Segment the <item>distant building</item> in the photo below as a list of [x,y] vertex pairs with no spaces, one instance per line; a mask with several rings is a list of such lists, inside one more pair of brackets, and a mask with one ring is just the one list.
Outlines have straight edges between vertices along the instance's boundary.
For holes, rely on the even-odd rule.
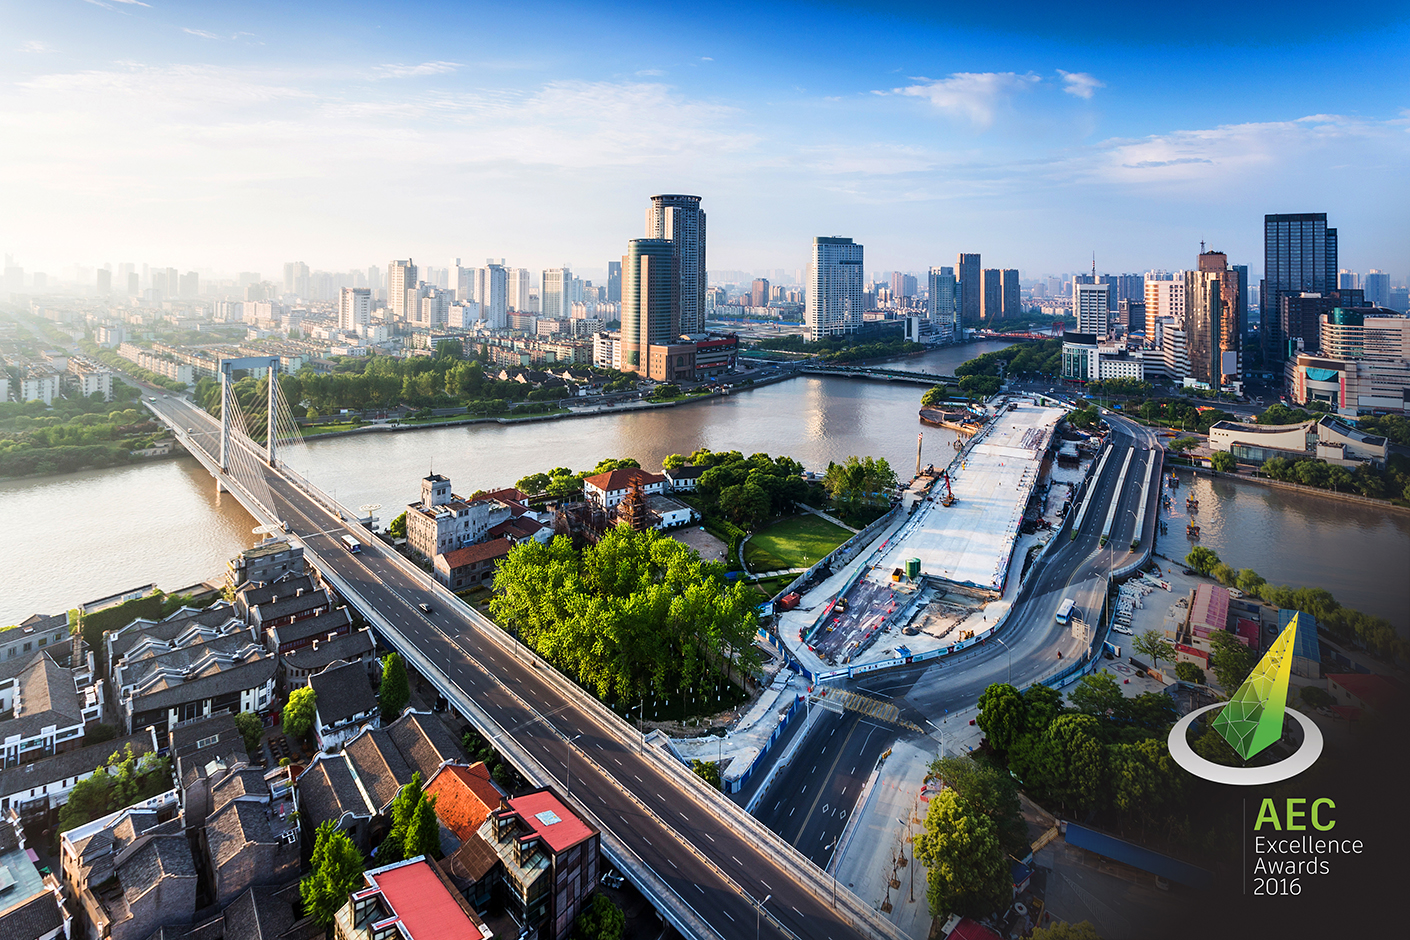
[[1221,294],[1222,282],[1219,274],[1203,271],[1186,271],[1185,276],[1185,327],[1187,348],[1190,366],[1189,378],[1206,388],[1217,389],[1221,387],[1223,375],[1221,353],[1222,301]]
[[848,237],[814,237],[808,273],[805,315],[805,339],[817,341],[829,336],[853,334],[861,328],[865,307],[864,298],[863,246]]
[[1109,333],[1110,299],[1110,284],[1095,284],[1073,283],[1073,311],[1077,321],[1077,331],[1084,334],[1091,334],[1103,339]]
[[959,282],[959,301],[958,308],[961,325],[965,327],[974,327],[980,322],[982,313],[983,292],[981,268],[981,255],[977,253],[971,254],[959,253],[955,273]]
[[1127,379],[1142,381],[1146,380],[1145,359],[1140,350],[1130,351],[1123,345],[1108,344],[1094,334],[1071,332],[1064,335],[1061,359],[1061,377],[1066,381],[1087,382],[1114,379]]
[[693,335],[704,331],[707,284],[706,215],[700,208],[701,197],[681,194],[664,194],[651,196],[651,205],[646,209],[644,233],[648,239],[661,239],[671,243],[672,284],[671,289],[674,309],[671,316],[675,334]]
[[751,294],[751,306],[758,307],[763,307],[767,306],[770,300],[770,289],[769,280],[760,278],[752,281]]
[[1003,296],[1002,273],[1000,269],[983,269],[982,274],[981,319],[988,325],[1003,318]]
[[347,331],[356,331],[360,327],[365,329],[370,325],[372,304],[370,288],[361,288],[345,287],[341,289],[338,313],[338,328]]
[[935,333],[939,336],[942,343],[955,339],[957,326],[959,297],[959,286],[952,266],[930,267],[929,276],[927,306],[927,316]]
[[1185,309],[1184,278],[1183,271],[1172,274],[1161,272],[1150,272],[1144,276],[1145,330],[1148,343],[1153,343],[1157,331],[1155,322],[1160,318],[1169,318],[1178,323],[1183,323]]
[[1021,300],[1021,287],[1018,269],[1001,269],[1001,316],[1006,319],[1017,318],[1023,315]]
[[624,279],[621,318],[622,370],[645,374],[649,368],[649,346],[667,346],[678,340],[682,333],[675,293],[679,286],[675,274],[674,244],[668,239],[643,238],[630,240],[623,264]]
[[388,268],[387,307],[390,319],[394,322],[406,322],[411,319],[410,311],[416,306],[416,290],[418,282],[418,270],[412,260],[403,260],[390,261]]

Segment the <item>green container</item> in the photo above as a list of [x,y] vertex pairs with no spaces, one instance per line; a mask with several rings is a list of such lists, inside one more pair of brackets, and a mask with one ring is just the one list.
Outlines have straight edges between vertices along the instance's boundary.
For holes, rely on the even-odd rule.
[[905,568],[906,576],[912,580],[916,580],[920,577],[921,562],[919,558],[910,558],[905,561]]

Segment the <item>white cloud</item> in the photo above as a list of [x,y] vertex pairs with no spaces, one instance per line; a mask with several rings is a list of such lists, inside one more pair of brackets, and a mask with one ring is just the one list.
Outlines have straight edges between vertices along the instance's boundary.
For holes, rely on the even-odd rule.
[[1098,88],[1105,87],[1105,83],[1088,73],[1082,72],[1069,72],[1058,68],[1064,86],[1063,90],[1068,94],[1085,99],[1091,99]]
[[634,73],[637,77],[657,77],[662,76],[665,74],[664,70],[658,69],[645,69],[643,70],[639,70]]
[[202,38],[214,40],[222,38],[214,33],[202,30],[182,27],[182,31],[188,34]]
[[415,65],[393,64],[384,64],[376,67],[379,74],[384,77],[397,78],[450,73],[454,72],[461,67],[460,63],[444,61],[432,61]]
[[21,44],[20,51],[31,53],[45,53],[53,49],[47,43],[37,40],[29,40]]
[[992,124],[998,111],[1014,96],[1028,90],[1041,81],[1040,77],[1031,73],[1021,75],[1013,72],[993,72],[975,73],[961,72],[940,80],[916,79],[920,84],[894,89],[893,94],[925,98],[939,110],[953,117],[965,118],[977,128],[987,128]]

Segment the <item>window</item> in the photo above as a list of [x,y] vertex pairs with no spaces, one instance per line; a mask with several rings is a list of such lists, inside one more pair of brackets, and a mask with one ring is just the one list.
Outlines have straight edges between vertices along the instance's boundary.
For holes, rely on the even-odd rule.
[[219,737],[218,734],[200,739],[196,743],[196,748],[201,749],[215,745],[218,741]]

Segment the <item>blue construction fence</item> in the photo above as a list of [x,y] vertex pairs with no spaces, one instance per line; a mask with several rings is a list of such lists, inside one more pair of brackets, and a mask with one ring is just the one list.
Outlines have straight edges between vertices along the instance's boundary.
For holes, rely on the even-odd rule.
[[806,712],[805,696],[795,695],[794,699],[787,710],[782,716],[750,766],[736,779],[726,782],[726,793],[736,793],[744,788],[781,739],[786,731],[798,716]]

